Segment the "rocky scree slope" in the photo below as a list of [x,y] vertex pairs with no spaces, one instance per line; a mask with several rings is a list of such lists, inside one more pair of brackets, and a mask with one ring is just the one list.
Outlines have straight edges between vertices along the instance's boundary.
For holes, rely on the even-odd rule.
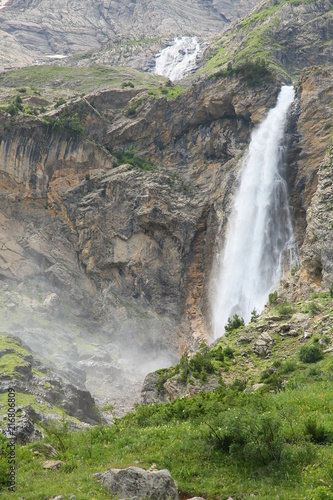
[[[289,304],[281,294],[271,294],[269,302],[260,318],[254,318],[248,326],[230,328],[223,338],[218,339],[208,348],[205,344],[201,345],[196,354],[184,353],[179,364],[168,369],[162,369],[146,375],[140,399],[143,404],[153,404],[172,401],[178,398],[193,397],[201,392],[212,391],[221,387],[227,387],[248,393],[282,391],[292,379],[303,373],[306,367],[324,358],[329,363],[333,350],[332,308],[333,304],[332,292],[313,293],[308,298]],[[309,368],[309,375],[322,373],[319,368]]]

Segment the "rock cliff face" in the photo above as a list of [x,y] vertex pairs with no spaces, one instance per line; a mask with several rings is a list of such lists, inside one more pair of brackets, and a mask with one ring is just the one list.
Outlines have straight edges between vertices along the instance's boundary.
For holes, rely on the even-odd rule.
[[[37,348],[44,320],[35,313],[33,326],[24,328],[21,315],[29,316],[40,307],[27,298],[32,293],[42,300],[52,291],[60,296],[60,311],[69,311],[63,323],[46,326],[52,340],[42,354],[52,357],[60,348],[62,365],[67,354],[67,361],[80,364],[87,374],[87,387],[96,395],[104,387],[102,400],[109,396],[120,398],[125,383],[128,391],[137,391],[137,375],[174,361],[186,349],[194,350],[201,340],[210,338],[209,280],[218,247],[217,235],[227,220],[225,210],[229,203],[235,174],[235,157],[241,155],[253,126],[274,103],[279,83],[264,84],[256,89],[247,88],[245,82],[212,79],[187,90],[176,100],[149,96],[146,89],[113,90],[86,96],[69,104],[72,115],[81,108],[84,134],[73,134],[51,124],[65,113],[64,106],[40,118],[13,119],[4,114],[0,136],[1,173],[1,279],[10,284],[21,282],[21,290],[16,299],[16,311],[3,310],[4,324],[11,332],[19,327],[25,341]],[[90,355],[69,346],[74,332],[75,315],[84,318],[80,325],[80,333]],[[95,350],[93,336],[105,344],[105,357]],[[108,370],[117,386],[106,381]],[[133,376],[128,379],[123,368],[133,370]],[[134,165],[126,164],[126,147],[130,160]],[[123,357],[125,365],[118,364]]]
[[[220,223],[217,213],[229,195],[225,190],[235,175],[232,169],[235,157],[241,153],[248,141],[252,126],[274,102],[279,85],[262,86],[261,93],[238,81],[230,82],[210,81],[190,89],[174,102],[164,98],[149,98],[144,91],[133,99],[132,91],[116,91],[94,95],[73,104],[73,114],[78,105],[86,105],[85,132],[94,135],[95,141],[56,132],[38,120],[29,121],[10,132],[5,128],[0,139],[0,152],[2,163],[2,188],[7,194],[4,212],[11,199],[19,219],[25,212],[25,207],[31,207],[33,199],[45,206],[43,219],[49,221],[40,228],[41,219],[28,230],[22,227],[20,236],[21,256],[28,252],[42,265],[43,274],[66,289],[73,299],[81,301],[85,295],[89,310],[89,298],[95,302],[93,312],[96,317],[102,316],[121,334],[128,305],[139,309],[142,315],[148,314],[152,335],[147,335],[147,317],[135,317],[136,325],[131,327],[141,344],[152,343],[167,347],[168,351],[177,354],[195,338],[209,338],[208,301],[208,278],[214,256],[214,235]],[[113,168],[116,162],[108,150],[124,151],[133,147],[138,157],[146,155],[152,163],[147,171],[134,170],[129,166]],[[5,275],[25,278],[36,269],[16,263],[8,266]],[[108,118],[107,109],[116,101],[126,110]],[[133,117],[125,112],[139,99],[143,100]],[[116,307],[120,315],[106,314]],[[162,330],[170,332],[163,336]]]
[[328,290],[333,281],[332,267],[331,210],[330,196],[332,155],[332,119],[333,115],[332,102],[332,79],[333,73],[331,65],[324,67],[317,67],[304,71],[299,83],[299,103],[296,111],[297,120],[291,130],[292,135],[290,158],[291,194],[295,212],[296,233],[300,255],[299,268],[293,279],[294,298],[308,295],[311,290]]

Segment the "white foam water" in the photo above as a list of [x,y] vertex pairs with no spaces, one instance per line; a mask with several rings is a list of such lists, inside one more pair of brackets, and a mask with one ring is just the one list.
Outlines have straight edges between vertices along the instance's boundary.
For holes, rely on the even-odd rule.
[[285,132],[289,111],[294,98],[294,89],[290,86],[282,86],[275,109],[270,110],[266,118],[252,134],[248,153],[242,168],[240,184],[234,203],[227,230],[225,247],[219,265],[220,270],[213,301],[213,320],[215,336],[223,335],[228,318],[236,314],[244,318],[246,323],[250,321],[252,310],[262,311],[267,301],[269,293],[277,286],[283,273],[283,263],[294,259],[294,236],[288,200],[288,193],[285,172],[286,167],[285,158],[286,149]]
[[172,81],[180,80],[192,72],[197,66],[197,59],[201,51],[201,47],[197,37],[186,37],[184,36],[176,38],[172,44],[161,51],[156,57],[156,64],[154,72],[156,74],[168,77]]
[[0,9],[4,9],[9,0],[0,0]]

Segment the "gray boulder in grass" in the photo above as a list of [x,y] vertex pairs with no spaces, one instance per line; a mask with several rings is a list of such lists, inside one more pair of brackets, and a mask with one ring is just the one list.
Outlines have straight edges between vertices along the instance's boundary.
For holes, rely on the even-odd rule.
[[153,500],[180,500],[175,482],[168,470],[153,470],[149,471],[136,467],[130,467],[126,469],[111,469],[103,473],[94,475],[98,478],[100,483],[107,487],[108,490],[111,494],[116,495],[119,500],[138,500],[142,499]]

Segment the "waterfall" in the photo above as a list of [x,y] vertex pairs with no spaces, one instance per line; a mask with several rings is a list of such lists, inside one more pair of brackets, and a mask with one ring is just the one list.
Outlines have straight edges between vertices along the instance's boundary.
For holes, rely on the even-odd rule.
[[156,66],[154,72],[156,74],[168,77],[171,81],[180,80],[193,71],[197,66],[197,58],[201,51],[200,43],[196,37],[185,37],[176,38],[172,44],[161,51],[156,57]]
[[227,230],[225,247],[221,257],[213,308],[213,323],[216,337],[223,334],[228,318],[236,314],[244,318],[246,323],[250,321],[252,310],[262,311],[267,301],[269,292],[277,286],[282,275],[284,265],[288,258],[290,267],[294,252],[294,240],[288,200],[288,194],[285,171],[286,167],[285,157],[286,149],[285,132],[289,111],[294,98],[294,89],[290,86],[282,86],[275,109],[270,110],[266,118],[252,134],[248,153],[242,167],[240,184],[235,199]]

